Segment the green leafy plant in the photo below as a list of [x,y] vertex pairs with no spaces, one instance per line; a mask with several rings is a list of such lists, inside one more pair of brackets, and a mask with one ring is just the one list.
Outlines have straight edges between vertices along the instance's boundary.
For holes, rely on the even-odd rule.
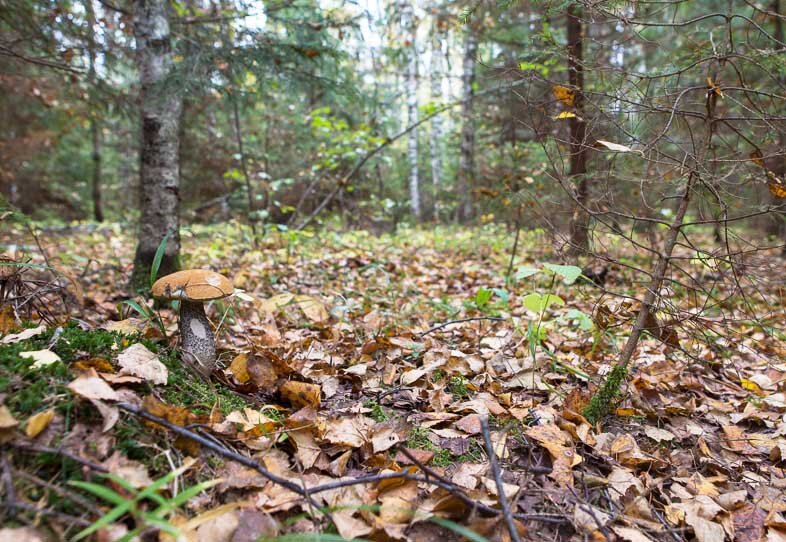
[[[77,541],[83,539],[129,514],[133,518],[135,527],[116,542],[128,542],[149,527],[154,527],[173,536],[177,537],[182,533],[168,521],[169,515],[189,500],[208,488],[218,484],[221,480],[211,480],[194,485],[167,499],[158,493],[194,464],[192,460],[157,480],[142,490],[138,490],[121,477],[113,474],[107,474],[103,476],[123,489],[129,496],[124,496],[105,485],[83,481],[72,481],[68,483],[93,494],[114,507],[91,525],[78,533],[73,540]],[[151,510],[146,510],[147,505],[156,506]]]
[[[144,303],[140,303],[133,299],[129,299],[121,302],[118,306],[117,311],[122,319],[124,314],[123,306],[128,306],[138,314],[145,320],[152,324],[157,326],[163,335],[166,336],[166,329],[159,313]],[[151,264],[149,286],[151,289],[156,280],[165,251],[168,240],[171,234],[169,233],[164,236],[157,249]]]

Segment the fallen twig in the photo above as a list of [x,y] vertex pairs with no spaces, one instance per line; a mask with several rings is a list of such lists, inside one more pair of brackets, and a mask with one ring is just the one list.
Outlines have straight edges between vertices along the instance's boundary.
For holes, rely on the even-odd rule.
[[[397,472],[383,473],[325,483],[306,489],[288,479],[274,474],[251,458],[225,448],[206,438],[183,427],[174,424],[165,419],[153,415],[134,405],[126,403],[117,403],[120,409],[153,422],[167,428],[180,436],[188,438],[221,456],[253,469],[272,482],[285,488],[303,497],[354,485],[379,482],[384,480],[399,479],[405,479],[437,486],[456,495],[454,485],[443,481],[413,474],[405,470]],[[517,514],[516,518],[524,521],[529,520],[555,524],[564,524],[567,520],[561,515],[535,514]],[[501,511],[476,503],[477,508],[492,515],[499,515]],[[329,518],[328,513],[322,508],[316,507],[324,514]]]
[[421,333],[417,334],[417,336],[422,337],[433,332],[453,324],[475,321],[487,320],[494,321],[503,321],[506,319],[501,317],[496,317],[485,316],[481,317],[472,317],[454,320],[446,322],[436,325]]
[[520,542],[520,538],[506,495],[500,469],[491,439],[490,431],[488,421],[488,415],[480,416],[481,430],[487,455],[489,459],[490,468],[496,484],[498,492],[498,499],[511,539],[515,542]]
[[30,451],[38,453],[49,453],[65,457],[93,470],[104,473],[109,471],[108,469],[96,463],[90,461],[60,448],[53,448],[44,446],[21,443],[9,442],[5,444],[16,449]]

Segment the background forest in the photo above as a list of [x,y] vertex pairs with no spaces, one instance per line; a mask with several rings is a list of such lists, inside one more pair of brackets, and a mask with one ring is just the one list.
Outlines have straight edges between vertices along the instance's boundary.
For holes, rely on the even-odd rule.
[[[783,282],[786,236],[786,0],[269,0],[0,0],[0,443],[1,520],[0,539],[176,539],[243,542],[254,540],[671,540],[786,541],[786,313]],[[205,304],[171,296],[178,286],[154,287],[174,271],[192,268],[229,285]],[[189,365],[194,320],[212,345],[207,370]]]

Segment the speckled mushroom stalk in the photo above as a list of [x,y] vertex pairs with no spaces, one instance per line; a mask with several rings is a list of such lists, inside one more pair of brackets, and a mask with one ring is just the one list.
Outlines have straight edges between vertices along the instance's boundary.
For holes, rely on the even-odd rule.
[[197,371],[206,376],[210,375],[215,368],[216,358],[216,344],[210,324],[205,312],[203,302],[196,301],[180,300],[180,318],[179,327],[181,338],[181,348],[184,360],[192,364]]

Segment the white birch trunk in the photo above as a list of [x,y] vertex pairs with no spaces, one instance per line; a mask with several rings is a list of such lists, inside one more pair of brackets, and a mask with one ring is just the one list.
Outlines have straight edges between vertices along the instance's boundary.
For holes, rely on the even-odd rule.
[[472,28],[468,26],[466,32],[463,63],[462,86],[463,101],[462,106],[462,124],[458,178],[456,186],[459,205],[456,216],[459,221],[464,221],[472,218],[474,211],[473,207],[472,190],[474,183],[474,163],[475,129],[473,112],[474,106],[474,89],[477,46],[477,38]]
[[[418,61],[417,38],[417,25],[415,20],[413,6],[409,0],[405,0],[401,6],[402,29],[409,41],[408,60],[406,74],[406,93],[408,125],[412,126],[418,122]],[[420,189],[418,171],[418,131],[416,127],[409,133],[408,140],[409,185],[411,213],[417,221],[421,219]]]
[[[433,191],[433,216],[435,220],[439,220],[439,192],[442,179],[442,172],[443,168],[441,143],[443,133],[441,116],[437,115],[431,121],[430,148]],[[442,84],[443,80],[442,63],[443,33],[440,28],[438,16],[435,16],[432,34],[432,46],[430,66],[431,101],[436,104],[442,102]]]

